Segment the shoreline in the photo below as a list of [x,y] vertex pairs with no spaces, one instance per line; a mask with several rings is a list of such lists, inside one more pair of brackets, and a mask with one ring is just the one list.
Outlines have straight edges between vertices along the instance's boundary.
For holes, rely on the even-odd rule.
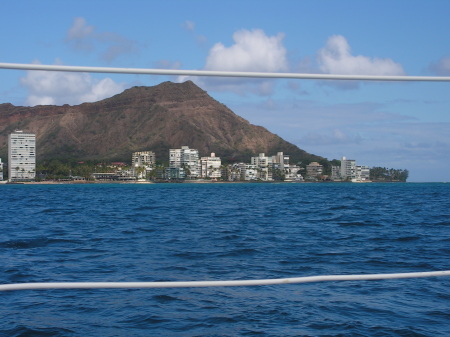
[[281,184],[336,184],[349,183],[356,184],[379,183],[406,183],[408,182],[396,181],[378,181],[356,182],[330,181],[266,181],[219,181],[197,180],[187,180],[185,181],[42,181],[16,182],[0,181],[0,186],[3,185],[76,185],[99,184],[181,184],[179,183],[186,184]]

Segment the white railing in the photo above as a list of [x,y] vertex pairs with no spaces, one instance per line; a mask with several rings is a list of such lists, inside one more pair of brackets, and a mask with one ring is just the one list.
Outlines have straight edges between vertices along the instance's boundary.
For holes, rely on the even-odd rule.
[[201,287],[219,287],[242,286],[279,285],[302,283],[308,283],[330,281],[355,281],[378,280],[395,279],[416,278],[431,277],[450,276],[450,269],[443,271],[422,272],[406,273],[376,274],[348,275],[334,275],[314,276],[290,278],[249,280],[190,281],[184,282],[181,281],[177,282],[63,282],[31,283],[7,284],[0,285],[0,291],[25,290],[52,289],[101,289],[122,288],[126,289],[133,288],[178,288]]
[[225,71],[192,70],[160,69],[132,68],[96,67],[76,66],[54,65],[30,64],[0,63],[0,69],[30,70],[51,71],[79,72],[100,73],[140,74],[149,75],[171,75],[194,76],[232,77],[269,78],[300,79],[327,80],[359,80],[382,81],[450,81],[450,76],[389,76],[367,75],[350,75],[328,74],[292,73],[287,73],[279,72],[275,73],[267,72],[247,72]]

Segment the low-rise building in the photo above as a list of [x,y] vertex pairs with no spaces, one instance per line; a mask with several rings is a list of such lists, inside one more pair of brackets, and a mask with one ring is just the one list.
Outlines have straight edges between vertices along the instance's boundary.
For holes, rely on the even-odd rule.
[[323,166],[317,162],[311,162],[310,164],[306,166],[306,174],[308,177],[315,178],[320,178],[323,174]]
[[166,168],[166,179],[171,180],[176,180],[185,179],[186,177],[186,173],[184,169],[185,168],[179,167],[168,167],[170,168]]
[[370,180],[370,168],[367,166],[356,166],[355,174],[355,178],[351,180],[354,182],[369,182]]
[[245,182],[246,181],[251,181],[258,180],[258,169],[256,165],[246,164],[243,173],[241,170],[241,177],[243,174]]
[[116,171],[118,172],[96,172],[91,174],[91,175],[94,180],[107,181],[133,181],[137,179],[128,172],[120,171]]
[[287,181],[294,181],[301,182],[305,180],[301,174],[301,172],[302,168],[296,165],[289,164],[284,166],[285,177],[284,180]]

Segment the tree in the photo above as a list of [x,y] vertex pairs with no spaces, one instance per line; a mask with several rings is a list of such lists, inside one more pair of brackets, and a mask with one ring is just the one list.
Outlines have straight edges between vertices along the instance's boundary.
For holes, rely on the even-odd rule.
[[145,167],[139,166],[134,168],[137,178],[142,178],[143,174],[144,170],[145,172]]

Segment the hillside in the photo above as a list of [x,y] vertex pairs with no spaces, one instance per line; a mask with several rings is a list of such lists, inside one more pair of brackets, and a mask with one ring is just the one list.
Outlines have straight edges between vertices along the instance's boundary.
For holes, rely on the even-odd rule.
[[181,83],[165,82],[152,87],[134,87],[126,90],[122,93],[95,103],[85,103],[77,105],[21,107],[6,103],[0,105],[0,158],[7,159],[7,135],[17,129],[35,133],[37,137],[37,161],[51,158],[85,160],[130,161],[132,151],[154,150],[159,161],[168,161],[168,150],[186,145],[199,150],[201,156],[206,156],[213,152],[227,161],[249,161],[251,156],[262,152],[271,155],[281,151],[291,156],[291,162],[318,160],[324,159],[310,154],[289,143],[262,127],[251,124],[211,97],[191,81]]

